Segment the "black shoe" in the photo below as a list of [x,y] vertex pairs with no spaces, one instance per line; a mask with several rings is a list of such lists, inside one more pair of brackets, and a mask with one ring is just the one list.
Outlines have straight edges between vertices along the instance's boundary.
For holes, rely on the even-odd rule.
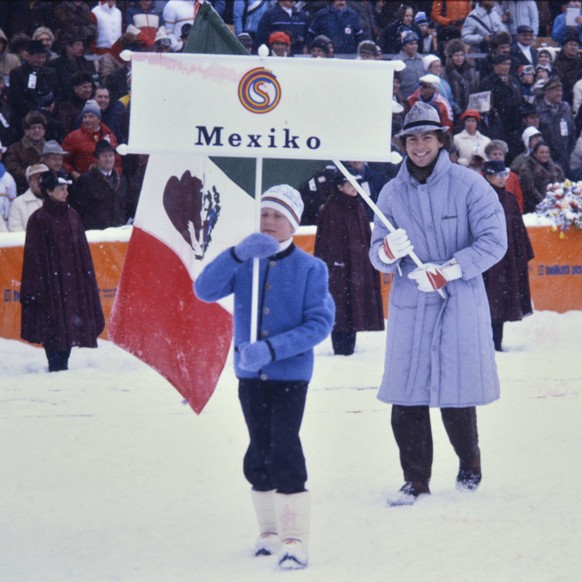
[[473,491],[477,489],[481,481],[482,477],[480,472],[473,469],[460,469],[456,479],[457,485],[457,489],[463,491]]
[[431,494],[427,483],[416,481],[407,481],[400,489],[396,495],[388,499],[387,502],[389,506],[402,506],[414,504],[419,496]]

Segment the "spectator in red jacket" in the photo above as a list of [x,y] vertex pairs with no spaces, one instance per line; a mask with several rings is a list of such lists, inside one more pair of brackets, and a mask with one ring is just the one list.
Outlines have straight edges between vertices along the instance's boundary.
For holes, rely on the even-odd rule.
[[[82,174],[88,171],[91,165],[97,163],[94,156],[95,146],[101,139],[110,142],[113,148],[117,148],[118,142],[115,135],[108,126],[101,121],[101,110],[95,100],[88,100],[81,113],[81,127],[69,133],[63,141],[62,146],[68,153],[65,163],[65,169],[75,180]],[[116,155],[115,169],[121,173],[122,169],[120,156]]]

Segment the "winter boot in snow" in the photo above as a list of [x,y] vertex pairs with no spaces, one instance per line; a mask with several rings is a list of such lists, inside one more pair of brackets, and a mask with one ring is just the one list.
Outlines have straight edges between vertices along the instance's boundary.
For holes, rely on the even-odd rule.
[[429,484],[419,481],[406,481],[397,494],[387,499],[388,506],[400,506],[413,505],[419,496],[431,494],[428,485]]
[[259,527],[259,536],[256,541],[255,546],[255,556],[266,556],[275,554],[279,551],[280,545],[279,537],[277,531],[277,523],[275,507],[275,491],[258,491],[251,489],[251,495]]
[[310,515],[310,495],[308,491],[292,494],[283,494],[279,493],[275,494],[276,502],[277,518],[281,544],[278,563],[281,569],[289,570],[306,568],[308,564],[308,546]]
[[480,459],[480,455],[478,455],[468,463],[461,462],[458,474],[456,480],[456,486],[458,491],[473,491],[477,489],[481,481],[482,477]]

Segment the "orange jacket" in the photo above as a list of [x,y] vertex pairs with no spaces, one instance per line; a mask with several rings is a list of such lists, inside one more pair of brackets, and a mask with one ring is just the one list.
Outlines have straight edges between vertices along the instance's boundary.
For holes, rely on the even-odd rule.
[[[433,3],[431,13],[431,20],[436,24],[442,26],[447,26],[451,24],[451,21],[455,21],[464,20],[471,10],[471,0],[446,0],[446,2],[442,0],[434,0]],[[443,8],[443,4],[445,9],[445,15],[442,14]],[[461,28],[462,24],[459,24],[457,28]]]

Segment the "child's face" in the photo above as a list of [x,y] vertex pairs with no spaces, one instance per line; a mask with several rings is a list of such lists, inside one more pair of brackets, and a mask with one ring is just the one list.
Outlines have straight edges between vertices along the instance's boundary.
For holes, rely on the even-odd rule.
[[294,232],[294,228],[288,219],[281,213],[276,210],[269,208],[263,208],[261,211],[260,227],[261,233],[269,235],[276,239],[279,243],[285,241],[291,238]]
[[347,181],[337,186],[338,190],[344,194],[345,194],[352,197],[356,197],[358,193],[354,186],[351,183]]

